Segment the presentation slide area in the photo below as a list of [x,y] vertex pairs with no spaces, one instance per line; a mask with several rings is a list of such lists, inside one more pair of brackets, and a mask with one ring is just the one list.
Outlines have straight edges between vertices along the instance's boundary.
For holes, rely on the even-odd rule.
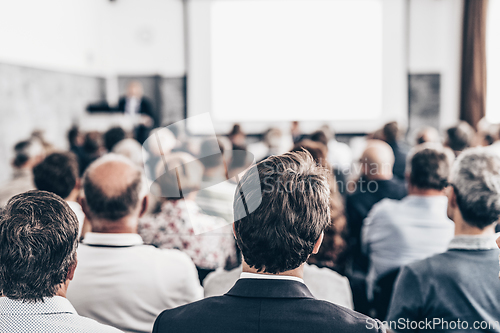
[[350,124],[351,130],[361,132],[367,129],[363,124],[374,123],[390,118],[391,110],[387,108],[387,88],[405,76],[403,65],[399,74],[398,62],[392,63],[395,80],[385,76],[384,56],[389,49],[385,43],[384,19],[387,11],[386,0],[190,0],[188,4],[188,116],[209,112],[216,126],[237,122],[257,132],[260,123],[302,121],[323,123]]

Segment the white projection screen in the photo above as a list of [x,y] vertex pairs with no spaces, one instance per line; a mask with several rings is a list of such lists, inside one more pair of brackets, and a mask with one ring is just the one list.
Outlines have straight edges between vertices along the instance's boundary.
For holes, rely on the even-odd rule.
[[388,120],[404,120],[399,116],[407,114],[407,88],[405,66],[404,35],[402,27],[404,22],[404,6],[400,0],[187,0],[188,46],[187,50],[188,116],[209,112],[218,131],[226,130],[235,122],[241,123],[248,132],[263,131],[272,124],[283,124],[294,120],[303,121],[312,126],[329,122],[337,132],[362,132],[370,130]]

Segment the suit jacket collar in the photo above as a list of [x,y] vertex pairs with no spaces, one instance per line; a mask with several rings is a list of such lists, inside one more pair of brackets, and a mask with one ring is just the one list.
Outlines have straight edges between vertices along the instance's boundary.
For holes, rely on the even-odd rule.
[[239,279],[233,287],[225,294],[230,296],[254,298],[314,298],[314,297],[309,290],[306,285],[300,282],[289,280],[256,279],[244,278],[246,279]]

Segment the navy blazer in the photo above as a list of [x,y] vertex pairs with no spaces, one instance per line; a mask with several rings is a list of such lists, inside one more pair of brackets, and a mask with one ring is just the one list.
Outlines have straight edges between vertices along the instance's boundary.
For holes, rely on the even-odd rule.
[[306,286],[300,282],[289,280],[261,279],[239,279],[230,291],[222,296],[208,298],[189,304],[162,312],[155,321],[153,333],[174,332],[178,333],[189,332],[221,333],[232,332],[267,332],[271,333],[284,332],[299,332],[303,333],[316,332],[340,332],[344,333],[355,332],[385,332],[380,322],[348,309],[329,302],[315,299]]

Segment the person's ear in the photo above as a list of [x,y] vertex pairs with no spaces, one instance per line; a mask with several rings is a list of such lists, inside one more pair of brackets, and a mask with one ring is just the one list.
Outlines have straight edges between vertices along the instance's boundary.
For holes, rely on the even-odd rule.
[[324,232],[322,232],[320,236],[316,242],[313,249],[312,254],[316,254],[318,253],[322,243],[324,236]]
[[455,191],[455,190],[451,185],[448,190],[448,204],[450,207],[450,208],[454,209],[458,207],[457,201],[457,197]]
[[86,201],[86,198],[82,196],[83,197],[79,197],[78,202],[81,206],[84,213],[86,217],[90,220],[91,214],[88,205]]
[[141,208],[140,212],[139,217],[142,217],[147,211],[149,199],[147,194],[142,200],[141,204]]
[[75,186],[74,189],[80,190],[82,185],[82,182],[81,178],[77,178],[75,182]]
[[78,261],[76,252],[75,255],[75,260],[73,264],[71,265],[70,266],[68,270],[67,279],[68,280],[70,281],[73,280],[75,271],[77,266]]
[[236,240],[236,236],[235,225],[236,224],[232,223],[232,227],[234,239],[235,238]]

